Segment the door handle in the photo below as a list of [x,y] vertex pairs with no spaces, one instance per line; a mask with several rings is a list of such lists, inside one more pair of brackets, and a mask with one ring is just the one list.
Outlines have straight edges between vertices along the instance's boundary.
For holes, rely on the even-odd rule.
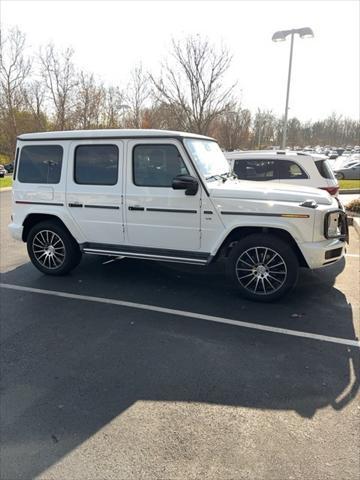
[[144,211],[145,209],[144,207],[138,206],[130,206],[129,205],[128,210],[133,211]]
[[68,206],[71,207],[81,207],[79,208],[83,207],[83,204],[82,204],[78,202],[72,202],[74,203],[69,203]]

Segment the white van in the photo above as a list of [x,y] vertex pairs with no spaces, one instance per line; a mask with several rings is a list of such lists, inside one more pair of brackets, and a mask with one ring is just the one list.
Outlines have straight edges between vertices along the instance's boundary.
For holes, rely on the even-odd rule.
[[326,192],[317,189],[273,184],[262,185],[234,179],[227,161],[214,139],[194,134],[155,130],[97,130],[93,131],[68,131],[25,134],[18,137],[14,172],[12,221],[9,226],[12,236],[26,243],[32,263],[42,272],[51,275],[65,274],[79,264],[82,253],[204,265],[221,259],[225,260],[230,278],[245,297],[262,301],[274,300],[290,290],[296,283],[299,267],[316,268],[335,262],[343,256],[348,233],[346,216],[339,202]]

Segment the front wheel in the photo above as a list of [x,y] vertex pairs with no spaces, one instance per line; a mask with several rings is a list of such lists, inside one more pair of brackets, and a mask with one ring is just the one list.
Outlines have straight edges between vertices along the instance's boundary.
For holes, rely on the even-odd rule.
[[343,173],[341,172],[340,172],[336,174],[336,178],[339,180],[343,180],[345,177]]
[[227,270],[231,280],[243,296],[249,299],[263,302],[267,302],[277,300],[291,290],[296,284],[298,276],[299,267],[298,260],[292,248],[276,236],[263,234],[253,234],[239,241],[232,250],[228,258]]
[[27,247],[29,256],[35,267],[43,273],[50,275],[62,275],[66,274],[78,265],[81,259],[81,252],[77,243],[65,228],[57,222],[47,221],[36,224],[30,231],[27,240]]

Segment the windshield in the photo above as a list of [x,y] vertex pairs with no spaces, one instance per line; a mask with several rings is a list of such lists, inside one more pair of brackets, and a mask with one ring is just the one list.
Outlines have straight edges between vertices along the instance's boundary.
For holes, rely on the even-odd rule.
[[219,146],[215,141],[195,139],[185,139],[185,144],[194,160],[199,171],[206,180],[215,179],[224,175],[230,175],[230,166]]

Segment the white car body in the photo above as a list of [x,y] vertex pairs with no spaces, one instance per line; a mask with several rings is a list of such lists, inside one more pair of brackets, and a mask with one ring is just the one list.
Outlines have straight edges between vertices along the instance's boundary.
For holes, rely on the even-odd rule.
[[[295,169],[294,175],[290,178],[286,178],[286,172],[272,170],[273,166],[269,167],[272,171],[270,177],[262,179],[254,179],[254,181],[281,183],[292,184],[299,186],[305,186],[323,189],[328,191],[332,195],[338,195],[339,185],[326,156],[322,155],[309,153],[288,151],[280,151],[276,152],[268,150],[263,151],[233,152],[224,152],[225,157],[227,158],[234,173],[244,180],[245,173],[242,177],[239,170],[244,167],[242,162],[246,162],[246,165],[256,165],[256,162],[267,162],[271,165],[284,165],[285,162]],[[297,176],[296,173],[302,173]],[[290,169],[286,171],[290,173]]]
[[[59,221],[80,247],[83,253],[114,256],[122,256],[205,265],[212,261],[233,245],[235,239],[243,232],[271,232],[285,236],[298,252],[304,265],[310,268],[318,268],[338,260],[344,255],[347,232],[337,230],[330,235],[327,220],[333,214],[335,221],[344,215],[339,202],[325,191],[318,189],[271,182],[252,182],[240,181],[233,178],[205,177],[202,170],[205,156],[200,160],[197,156],[210,147],[214,152],[214,165],[207,164],[208,169],[227,164],[215,141],[207,137],[184,133],[152,130],[100,130],[91,131],[54,132],[22,135],[18,138],[13,189],[13,214],[9,229],[15,239],[26,241],[30,230],[42,219]],[[143,186],[135,183],[135,148],[172,148],[176,149],[188,172],[199,185],[196,193],[186,193],[173,187]],[[118,170],[115,183],[111,185],[80,184],[75,182],[75,157],[78,147],[85,146],[90,149],[108,144],[117,147],[118,153]],[[58,183],[30,183],[19,179],[27,170],[27,155],[34,150],[25,147],[42,147],[59,146],[63,149],[62,165]]]

